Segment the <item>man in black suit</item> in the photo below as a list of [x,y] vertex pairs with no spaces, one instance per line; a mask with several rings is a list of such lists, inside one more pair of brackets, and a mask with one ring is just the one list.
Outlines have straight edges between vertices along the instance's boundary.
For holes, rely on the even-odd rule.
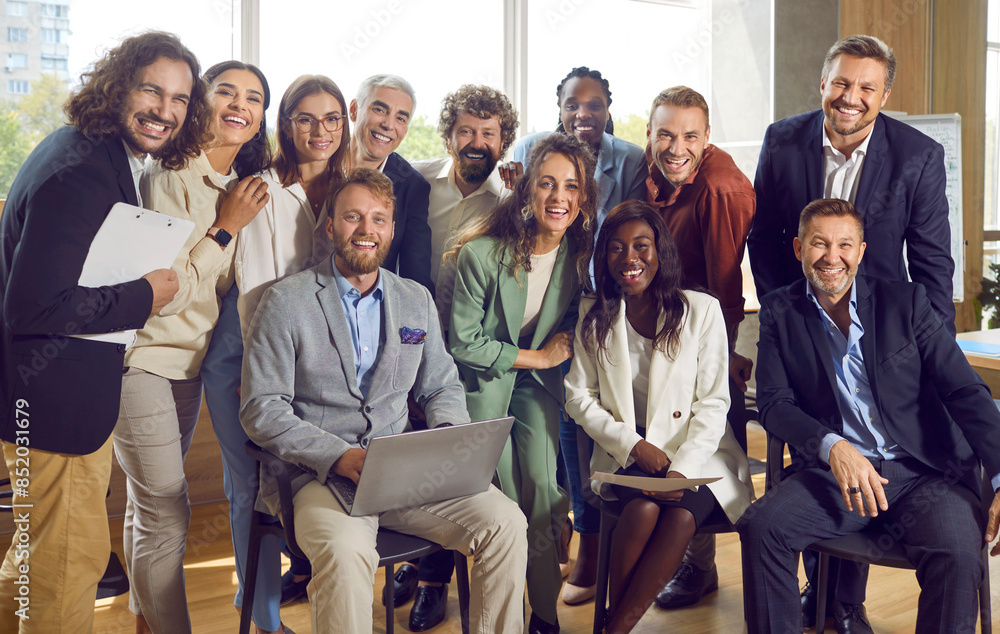
[[391,180],[396,201],[396,233],[383,267],[415,281],[433,291],[430,273],[431,267],[431,231],[427,222],[430,188],[428,182],[395,151],[405,138],[414,110],[416,101],[413,87],[404,79],[394,75],[374,75],[363,81],[349,107],[350,117],[353,127],[351,167],[368,167],[382,172]]
[[96,289],[77,284],[93,239],[115,202],[139,205],[138,180],[146,153],[176,169],[197,152],[206,131],[208,107],[196,57],[173,35],[151,32],[124,40],[82,76],[82,85],[65,106],[70,123],[43,140],[28,158],[12,185],[0,224],[0,295],[3,305],[0,327],[0,412],[0,437],[14,490],[16,532],[0,571],[0,631],[15,632],[29,624],[35,632],[91,631],[97,586],[110,558],[110,539],[105,502],[111,468],[111,433],[117,421],[126,345],[78,337],[142,328],[148,316],[168,303],[178,288],[176,274],[167,269],[153,271],[137,280]]
[[[751,593],[751,632],[801,632],[803,627],[797,584],[797,553],[816,541],[873,528],[904,544],[921,586],[917,632],[974,632],[978,590],[985,573],[980,554],[983,542],[978,463],[981,459],[995,492],[1000,486],[1000,414],[988,391],[934,311],[921,284],[855,276],[865,253],[863,217],[847,200],[820,199],[805,206],[793,247],[806,278],[765,296],[761,307],[757,381],[760,421],[767,431],[785,441],[792,448],[793,462],[782,481],[749,509],[737,523],[750,565],[746,590]],[[986,540],[995,539],[1000,518],[1000,492],[996,493],[989,512]]]

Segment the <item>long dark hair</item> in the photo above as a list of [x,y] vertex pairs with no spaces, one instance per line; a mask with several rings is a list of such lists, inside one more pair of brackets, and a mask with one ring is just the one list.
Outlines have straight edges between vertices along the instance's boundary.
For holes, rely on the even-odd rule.
[[595,287],[594,303],[586,314],[582,323],[583,344],[587,352],[591,354],[589,334],[593,332],[594,338],[602,353],[606,354],[610,332],[621,308],[622,289],[608,270],[607,251],[609,240],[621,226],[636,220],[644,222],[653,230],[658,264],[657,270],[652,281],[646,290],[651,296],[658,313],[664,314],[664,324],[654,336],[654,347],[673,358],[677,351],[683,321],[688,301],[682,290],[683,273],[678,249],[662,217],[647,203],[630,199],[613,208],[603,223],[596,244],[594,256]]
[[263,112],[260,124],[260,129],[257,135],[241,147],[234,160],[233,167],[240,178],[260,173],[269,168],[271,161],[271,151],[268,138],[266,122],[266,110],[270,102],[270,92],[268,82],[260,69],[253,65],[233,60],[218,63],[209,68],[204,75],[204,80],[209,86],[223,73],[230,70],[242,70],[251,72],[260,80],[264,93]]
[[549,155],[560,154],[566,157],[574,164],[581,195],[579,214],[566,233],[571,253],[576,257],[575,267],[581,284],[589,288],[589,261],[592,253],[598,196],[595,180],[596,159],[588,144],[574,136],[553,132],[535,144],[527,160],[524,174],[516,183],[512,193],[481,221],[462,233],[446,257],[455,257],[464,244],[481,235],[493,237],[500,243],[500,259],[512,272],[516,279],[519,269],[530,271],[530,261],[537,234],[537,222],[531,210],[532,192],[540,166]]
[[289,120],[292,112],[303,99],[315,94],[326,93],[336,98],[341,107],[342,125],[340,146],[328,161],[325,172],[331,191],[335,185],[344,179],[344,163],[349,152],[350,130],[347,104],[344,95],[335,82],[323,75],[303,75],[294,80],[286,90],[279,104],[277,134],[278,141],[273,166],[283,187],[289,187],[301,179],[294,143],[290,135],[286,133],[286,127],[293,125]]
[[123,113],[128,106],[130,94],[140,80],[142,70],[162,57],[187,64],[191,70],[193,82],[185,119],[175,137],[156,154],[162,165],[167,170],[178,170],[186,166],[187,160],[198,156],[205,141],[210,138],[209,125],[212,109],[206,97],[208,87],[200,78],[200,66],[196,58],[175,35],[160,31],[149,31],[123,40],[120,45],[110,50],[81,75],[81,85],[65,104],[64,109],[70,123],[90,140],[105,140],[121,136],[121,122]]
[[[580,66],[572,69],[563,79],[559,84],[557,88],[557,103],[561,111],[563,99],[563,90],[565,85],[570,79],[577,78],[589,78],[597,81],[600,85],[605,95],[608,107],[610,107],[612,101],[609,83],[598,70],[591,69],[585,66]],[[613,135],[614,131],[614,125],[612,119],[609,114],[605,129],[605,132]],[[555,131],[566,133],[560,116],[558,124]]]

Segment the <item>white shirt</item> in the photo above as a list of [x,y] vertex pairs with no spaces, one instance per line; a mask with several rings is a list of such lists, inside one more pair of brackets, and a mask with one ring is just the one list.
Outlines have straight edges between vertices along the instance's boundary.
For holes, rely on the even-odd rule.
[[857,186],[863,166],[874,125],[870,125],[867,135],[863,141],[854,151],[849,158],[834,148],[830,140],[825,125],[823,131],[824,171],[824,198],[834,198],[846,200],[854,204],[857,191]]
[[443,326],[447,330],[449,324],[455,277],[455,260],[443,263],[443,255],[451,249],[457,236],[475,221],[488,215],[508,193],[496,169],[492,172],[485,182],[475,191],[465,198],[456,185],[453,158],[412,160],[410,165],[427,180],[430,186],[428,223],[432,233],[431,277],[436,287],[435,298]]
[[138,206],[142,207],[143,203],[140,184],[143,173],[144,172],[146,155],[144,154],[141,158],[136,156],[130,146],[123,139],[122,141],[128,160],[132,176],[136,191]]
[[525,310],[519,335],[522,337],[534,331],[545,295],[549,285],[559,250],[558,246],[546,254],[530,256],[531,270],[527,276],[527,296]]
[[254,313],[265,290],[276,281],[314,265],[332,253],[332,245],[326,233],[327,204],[314,216],[311,205],[301,184],[297,183],[283,189],[276,174],[271,170],[261,176],[268,187],[270,199],[250,224],[239,232],[235,258],[236,281],[240,291],[238,305],[242,331],[245,336]]
[[637,425],[642,426],[646,424],[649,392],[649,375],[650,365],[654,350],[654,341],[643,336],[634,329],[626,316],[625,321],[630,363],[634,407]]

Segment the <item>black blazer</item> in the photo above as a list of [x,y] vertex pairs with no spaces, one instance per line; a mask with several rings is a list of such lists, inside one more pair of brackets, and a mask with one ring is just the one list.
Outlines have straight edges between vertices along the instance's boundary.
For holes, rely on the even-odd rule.
[[[1000,472],[1000,414],[985,384],[967,362],[953,336],[944,327],[928,301],[923,285],[857,276],[858,315],[865,332],[861,340],[864,363],[878,410],[891,437],[909,454],[941,472],[953,474],[979,495],[977,456],[983,462],[990,477]],[[837,404],[836,378],[820,313],[807,295],[805,278],[764,297],[761,309],[757,369],[757,398],[762,426],[792,446],[798,466],[822,464],[818,456],[821,440],[830,431],[842,433],[843,425]]]
[[[943,148],[940,144],[910,126],[879,113],[875,122],[857,189],[855,205],[865,219],[865,237],[868,248],[858,271],[864,275],[902,281],[909,279],[924,285],[931,303],[950,332],[955,333],[955,309],[952,299],[954,264],[952,256]],[[823,197],[824,179],[823,156],[823,110],[818,110],[777,121],[766,130],[754,183],[758,205],[747,244],[758,297],[802,278],[801,266],[794,256],[792,241],[797,234],[800,212],[809,202]],[[903,259],[903,243],[906,243],[909,277]]]
[[0,346],[2,389],[0,393],[0,438],[48,451],[82,455],[98,450],[110,436],[118,417],[125,346],[77,339],[66,335],[102,333],[143,327],[152,307],[152,287],[143,279],[111,287],[87,288],[77,284],[93,238],[113,205],[120,201],[137,204],[136,190],[122,140],[91,141],[69,125],[48,136],[31,153],[13,183],[0,222],[0,294],[3,300]]
[[430,185],[409,163],[394,151],[386,159],[384,173],[392,182],[396,205],[394,216],[395,234],[383,267],[406,278],[416,281],[434,293],[434,286],[430,278],[431,252],[431,231],[428,224],[428,216]]

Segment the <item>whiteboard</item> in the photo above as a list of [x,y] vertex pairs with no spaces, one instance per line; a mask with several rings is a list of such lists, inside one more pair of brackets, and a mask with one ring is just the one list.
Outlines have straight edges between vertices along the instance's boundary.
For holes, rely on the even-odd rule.
[[944,149],[944,158],[946,173],[946,196],[948,201],[951,232],[951,252],[955,265],[953,280],[953,301],[958,302],[964,301],[964,284],[965,250],[962,197],[961,115],[957,113],[924,115],[907,115],[882,111],[896,119],[910,125],[940,143]]

